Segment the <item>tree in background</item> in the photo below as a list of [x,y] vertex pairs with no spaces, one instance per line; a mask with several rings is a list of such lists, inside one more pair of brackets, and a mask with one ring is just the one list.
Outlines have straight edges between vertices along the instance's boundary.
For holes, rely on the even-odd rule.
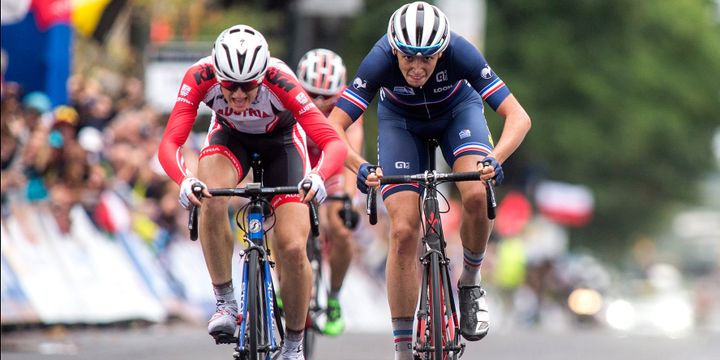
[[[720,80],[720,28],[710,1],[639,2],[616,0],[553,1],[491,0],[488,5],[488,27],[487,56],[491,63],[502,67],[501,76],[513,85],[512,91],[518,96],[534,120],[533,130],[520,150],[520,157],[540,166],[546,178],[586,184],[593,189],[596,199],[595,219],[591,224],[573,233],[573,243],[600,249],[622,251],[633,237],[649,231],[678,203],[696,201],[698,182],[715,167],[711,149],[711,138],[720,125]],[[500,124],[490,121],[498,132]]]
[[[595,216],[591,224],[572,233],[572,246],[585,246],[607,251],[607,257],[623,253],[632,239],[657,228],[676,205],[697,200],[697,183],[715,167],[711,149],[711,139],[720,124],[720,80],[720,30],[711,1],[633,2],[618,0],[563,0],[557,1],[489,0],[485,54],[532,116],[534,125],[526,141],[505,166],[521,181],[528,168],[538,177],[589,185],[595,194]],[[384,32],[389,15],[404,1],[367,0],[364,15],[353,20],[343,52],[351,74],[372,45]],[[372,110],[365,113],[370,117],[366,122],[368,159],[375,158],[376,118]],[[500,134],[502,122],[490,111],[487,116],[493,133]]]

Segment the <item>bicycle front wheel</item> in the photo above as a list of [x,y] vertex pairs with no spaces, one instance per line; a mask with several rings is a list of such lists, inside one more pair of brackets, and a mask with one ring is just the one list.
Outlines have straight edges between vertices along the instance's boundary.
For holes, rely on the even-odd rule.
[[327,294],[324,294],[325,288],[323,283],[322,264],[322,250],[320,244],[320,239],[311,235],[308,240],[306,249],[312,272],[312,291],[306,321],[303,342],[303,350],[305,359],[309,360],[313,359],[316,337],[321,330],[316,322],[320,316],[325,310],[325,303],[327,300]]
[[439,255],[435,253],[430,254],[431,288],[431,300],[432,304],[431,311],[431,335],[433,350],[433,360],[443,360],[443,319],[444,315],[442,307],[441,296],[442,289],[441,287],[440,272]]
[[260,357],[258,352],[259,346],[258,332],[261,323],[259,317],[262,314],[260,296],[261,292],[258,291],[261,285],[259,278],[261,273],[259,267],[258,253],[255,251],[250,251],[248,254],[248,292],[246,302],[248,305],[247,329],[248,333],[248,360],[258,360]]

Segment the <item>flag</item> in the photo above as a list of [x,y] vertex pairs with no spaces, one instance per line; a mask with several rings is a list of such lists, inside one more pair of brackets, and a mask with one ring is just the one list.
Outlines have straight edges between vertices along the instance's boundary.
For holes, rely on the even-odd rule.
[[537,186],[535,194],[536,202],[541,213],[551,220],[561,225],[580,227],[586,225],[590,220],[592,216],[594,208],[594,200],[592,192],[587,186],[581,185],[576,185],[562,182],[544,181]]

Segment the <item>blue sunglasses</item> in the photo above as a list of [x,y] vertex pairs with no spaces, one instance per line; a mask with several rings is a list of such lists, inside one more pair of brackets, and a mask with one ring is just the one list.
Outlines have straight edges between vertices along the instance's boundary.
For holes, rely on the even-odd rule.
[[398,40],[395,40],[395,44],[402,53],[408,56],[416,56],[418,55],[428,57],[434,55],[443,46],[443,42],[434,45],[426,46],[414,46],[406,44]]

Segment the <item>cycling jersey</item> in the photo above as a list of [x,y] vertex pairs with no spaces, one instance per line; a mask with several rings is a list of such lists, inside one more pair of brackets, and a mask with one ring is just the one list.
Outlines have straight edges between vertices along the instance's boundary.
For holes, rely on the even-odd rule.
[[377,92],[380,91],[380,103],[385,103],[410,116],[428,119],[445,112],[460,102],[470,97],[472,92],[476,92],[495,110],[510,93],[502,80],[494,73],[481,53],[463,37],[453,32],[449,45],[438,61],[433,73],[425,85],[419,88],[410,87],[400,71],[397,58],[393,53],[386,36],[380,38],[362,62],[352,83],[344,92],[336,105],[355,120],[365,111]]
[[[204,103],[213,110],[213,123],[219,122],[230,129],[246,134],[264,134],[287,129],[297,120],[309,137],[323,149],[323,155],[315,170],[325,179],[340,170],[343,164],[346,152],[344,143],[304,91],[292,71],[280,60],[271,58],[267,71],[256,97],[248,109],[242,112],[234,112],[222,95],[220,84],[216,81],[212,58],[209,56],[200,60],[189,68],[184,77],[160,145],[158,157],[163,167],[169,176],[179,184],[187,174],[180,147],[186,142],[196,117],[199,104]],[[290,112],[294,117],[278,116],[283,112]]]
[[[315,166],[318,162],[322,154],[322,150],[309,138],[307,142],[308,154],[311,166]],[[362,116],[360,116],[358,120],[351,126],[358,126],[362,127]],[[347,87],[348,86],[344,86],[338,91],[337,95],[340,96]],[[335,105],[331,106],[333,107],[328,108],[324,115],[328,116],[334,107]],[[343,171],[341,169],[339,172]]]
[[[432,138],[437,139],[444,157],[451,167],[459,157],[469,155],[487,156],[493,149],[493,142],[483,112],[483,99],[495,111],[511,93],[475,47],[457,33],[451,33],[450,43],[437,62],[432,74],[424,85],[418,88],[409,86],[399,67],[399,62],[385,36],[379,39],[362,62],[352,83],[343,93],[336,106],[343,110],[355,121],[363,112],[379,90],[380,94],[378,109],[378,163],[382,168],[385,175],[407,175],[422,172],[428,168],[426,141]],[[416,184],[381,185],[382,196],[385,198],[400,191],[423,191]]]

